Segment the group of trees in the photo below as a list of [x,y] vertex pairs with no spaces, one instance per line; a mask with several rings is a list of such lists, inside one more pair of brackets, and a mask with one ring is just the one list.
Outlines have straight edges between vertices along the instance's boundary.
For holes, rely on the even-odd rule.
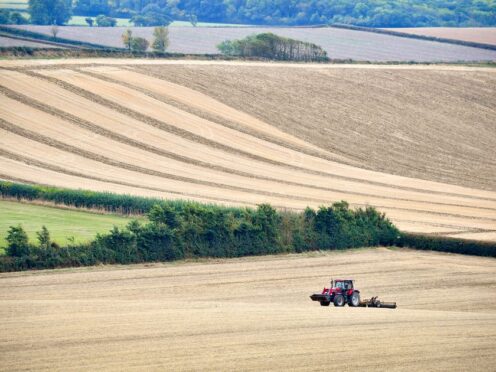
[[307,25],[341,23],[372,27],[468,26],[496,26],[496,0],[347,0],[276,0],[272,1],[262,0],[29,0],[29,8],[32,24],[62,24],[68,21],[72,12],[76,15],[91,16],[106,15],[104,16],[129,18],[138,26],[166,26],[174,19],[186,20],[195,24],[198,20],[208,22],[278,25]]
[[344,201],[328,207],[322,207],[316,211],[309,208],[303,213],[278,212],[266,203],[255,209],[247,208],[231,208],[187,202],[163,202],[152,207],[148,213],[149,223],[143,224],[133,220],[125,229],[113,228],[109,233],[97,235],[92,242],[85,244],[72,244],[62,247],[52,242],[48,230],[44,227],[38,234],[38,244],[31,244],[21,226],[11,226],[7,238],[7,255],[0,257],[0,271],[90,265],[101,263],[119,263],[123,264],[144,262],[167,261],[195,257],[234,257],[304,251],[318,249],[343,249],[353,247],[395,244],[399,233],[391,222],[373,208],[351,210]]
[[[134,52],[146,52],[149,46],[149,42],[145,38],[139,37],[133,37],[132,31],[128,29],[122,34],[122,40],[124,45],[129,51]],[[154,40],[152,44],[152,49],[156,52],[162,53],[165,52],[169,44],[168,31],[167,27],[156,27],[154,30]]]
[[[409,27],[432,26],[490,26],[496,24],[496,0],[366,0],[276,0],[272,1],[260,0],[74,0],[74,14],[95,16],[101,14],[117,17],[133,18],[137,25],[166,25],[173,19],[196,21],[256,24],[285,25],[298,25],[340,23],[374,27]],[[29,2],[51,2],[64,14],[71,9],[71,0],[32,0]]]
[[327,53],[319,46],[315,44],[296,40],[279,36],[272,33],[260,33],[262,34],[252,35],[240,40],[225,41],[218,45],[218,49],[224,54],[230,56],[255,57],[289,61],[323,61],[327,60]]
[[16,11],[11,11],[7,9],[0,9],[0,24],[12,24],[16,25],[25,24],[29,23],[27,19],[26,18],[22,16],[22,14]]

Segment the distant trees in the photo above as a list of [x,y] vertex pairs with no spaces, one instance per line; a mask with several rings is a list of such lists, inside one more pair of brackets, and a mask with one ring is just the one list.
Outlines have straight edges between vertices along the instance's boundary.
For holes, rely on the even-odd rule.
[[96,23],[98,27],[115,27],[117,23],[117,20],[111,17],[110,17],[103,15],[98,15],[96,18]]
[[72,12],[71,0],[29,0],[28,6],[28,10],[30,14],[31,23],[42,25],[63,25],[70,19]]
[[327,53],[319,46],[312,43],[304,42],[279,36],[272,33],[264,33],[250,36],[243,39],[230,41],[225,41],[218,45],[218,49],[224,54],[229,56],[258,57],[278,60],[307,61],[322,61],[327,60]]
[[132,31],[129,29],[127,29],[122,35],[122,40],[125,47],[127,49],[130,51],[131,51],[132,37]]
[[50,29],[50,33],[51,33],[54,39],[56,39],[59,32],[59,29],[57,25],[52,25]]
[[330,23],[342,23],[372,27],[468,26],[496,26],[496,0],[490,0],[331,0],[295,0],[281,1],[253,0],[75,0],[74,14],[91,15],[104,14],[117,17],[134,18],[136,25],[157,26],[165,26],[169,23],[163,23],[168,19],[178,19],[190,21],[194,24],[198,21],[208,22],[283,25],[324,25]]
[[22,13],[16,12],[12,12],[6,9],[0,9],[0,24],[13,24],[18,25],[25,24],[29,23],[27,19],[20,14]]
[[131,19],[135,26],[167,26],[171,23],[172,19],[170,15],[167,11],[167,7],[161,6],[157,4],[149,4],[143,8],[140,12],[135,14]]
[[128,28],[122,35],[122,39],[123,43],[128,50],[134,52],[144,52],[148,49],[149,43],[146,39],[139,37],[133,37],[132,35],[132,31]]
[[152,46],[153,49],[158,52],[165,52],[165,51],[169,45],[168,29],[165,27],[156,27],[154,30],[154,40]]
[[139,37],[133,37],[131,40],[131,51],[136,52],[146,52],[149,46],[149,42],[145,38]]

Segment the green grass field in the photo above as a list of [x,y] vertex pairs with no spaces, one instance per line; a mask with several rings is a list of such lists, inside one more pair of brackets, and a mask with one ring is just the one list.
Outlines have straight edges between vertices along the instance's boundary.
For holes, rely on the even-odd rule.
[[22,203],[0,200],[0,253],[3,253],[3,249],[6,245],[5,237],[10,226],[21,224],[28,234],[31,242],[36,243],[36,232],[40,230],[43,225],[47,227],[51,234],[52,240],[60,244],[66,244],[72,236],[76,242],[83,242],[91,240],[98,233],[102,233],[111,229],[114,225],[121,227],[125,226],[132,218],[115,215],[103,214],[98,214],[89,212],[56,208],[54,207],[34,205]]
[[28,5],[28,0],[0,0],[0,9],[18,9],[20,10],[27,9]]
[[[72,26],[88,26],[88,25],[85,20],[85,19],[89,17],[84,16],[72,16],[67,25]],[[124,18],[116,18],[117,22],[117,27],[132,27],[133,25],[130,21],[130,19]],[[90,17],[91,18],[96,19],[96,17]],[[95,26],[96,28],[96,22],[95,24],[94,28]]]

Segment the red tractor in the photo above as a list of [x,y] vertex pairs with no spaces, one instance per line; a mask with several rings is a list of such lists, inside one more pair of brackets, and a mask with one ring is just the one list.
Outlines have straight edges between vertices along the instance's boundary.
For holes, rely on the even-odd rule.
[[361,303],[360,298],[360,291],[355,289],[354,286],[353,280],[349,279],[339,279],[335,280],[331,280],[331,284],[330,288],[324,288],[321,294],[314,294],[309,297],[314,301],[319,301],[321,306],[329,306],[331,302],[336,306],[343,306],[347,303],[349,306],[356,307],[360,306]]

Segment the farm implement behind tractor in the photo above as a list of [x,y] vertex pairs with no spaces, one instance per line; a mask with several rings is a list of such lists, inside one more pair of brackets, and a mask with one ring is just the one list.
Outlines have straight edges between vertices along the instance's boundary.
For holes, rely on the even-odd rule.
[[384,302],[379,300],[377,296],[370,299],[364,300],[360,300],[360,291],[354,288],[354,281],[350,279],[343,280],[340,279],[336,280],[331,280],[331,284],[330,288],[324,288],[322,293],[313,294],[309,297],[314,301],[319,301],[321,306],[329,306],[332,302],[337,308],[347,304],[352,307],[364,307],[387,308],[393,309],[397,307],[396,302]]

